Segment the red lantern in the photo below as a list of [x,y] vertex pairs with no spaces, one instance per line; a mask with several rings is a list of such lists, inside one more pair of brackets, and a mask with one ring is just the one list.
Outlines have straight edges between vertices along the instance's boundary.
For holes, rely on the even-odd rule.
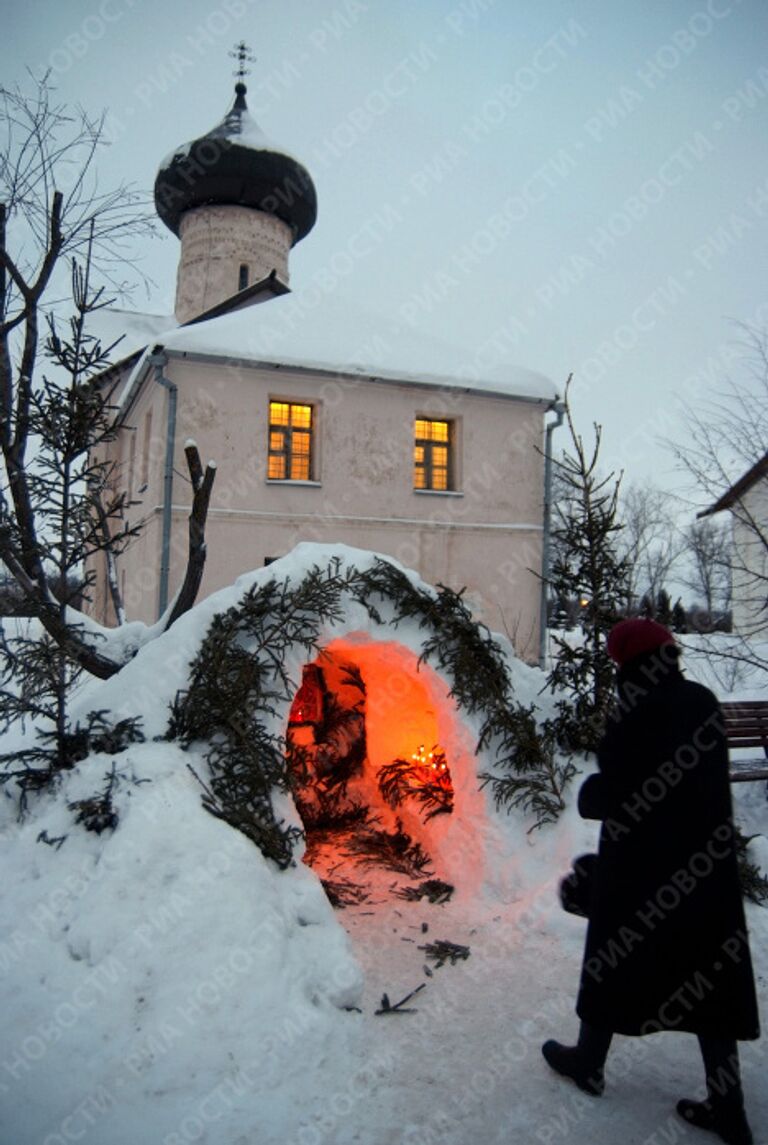
[[296,694],[290,712],[289,723],[294,725],[309,724],[315,725],[321,722],[323,718],[323,707],[324,689],[320,669],[315,665],[305,665],[302,671],[302,683]]

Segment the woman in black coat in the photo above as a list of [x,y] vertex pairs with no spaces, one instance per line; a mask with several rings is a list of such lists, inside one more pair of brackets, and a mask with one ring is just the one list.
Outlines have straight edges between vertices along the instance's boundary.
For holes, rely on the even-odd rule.
[[599,852],[590,878],[587,935],[576,1010],[582,1022],[578,1046],[568,1048],[550,1040],[541,1048],[549,1065],[595,1096],[603,1092],[603,1066],[613,1032],[640,1036],[665,1029],[697,1034],[703,1054],[708,1092],[707,1102],[679,1101],[677,1111],[691,1124],[712,1130],[732,1145],[750,1145],[753,1139],[744,1113],[736,1040],[759,1037],[757,1005],[737,864],[728,772],[728,756],[722,718],[715,696],[703,686],[684,679],[678,665],[679,651],[669,630],[651,620],[632,620],[619,623],[609,635],[608,652],[617,663],[619,706],[598,749],[598,773],[586,779],[578,797],[581,816],[601,820]]

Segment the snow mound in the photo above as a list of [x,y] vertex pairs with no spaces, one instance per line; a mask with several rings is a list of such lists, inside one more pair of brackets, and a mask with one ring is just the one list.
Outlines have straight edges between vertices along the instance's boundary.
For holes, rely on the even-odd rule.
[[[301,864],[279,872],[244,835],[202,809],[199,781],[207,772],[202,746],[185,751],[164,739],[170,702],[188,680],[188,669],[214,616],[237,603],[249,589],[277,576],[298,580],[311,568],[334,560],[369,568],[377,555],[339,546],[301,545],[289,556],[206,599],[162,636],[144,645],[117,678],[91,686],[78,700],[80,712],[109,708],[116,719],[141,714],[146,740],[114,755],[93,755],[65,775],[57,795],[36,797],[23,824],[10,797],[0,798],[0,856],[5,879],[0,922],[0,1141],[9,1145],[132,1145],[141,1140],[157,1145],[328,1145],[383,1145],[551,1140],[612,1145],[631,1123],[637,1140],[651,1141],[668,1119],[676,1097],[701,1087],[699,1055],[693,1038],[620,1039],[607,1071],[612,1093],[597,1115],[541,1064],[538,1044],[548,1036],[571,1038],[583,923],[559,910],[556,885],[574,855],[595,848],[596,826],[582,822],[571,804],[557,824],[528,835],[522,815],[497,815],[486,798],[469,800],[468,834],[481,840],[489,865],[487,879],[445,905],[377,900],[334,914],[313,871]],[[69,805],[97,794],[113,771],[117,828],[98,835],[76,825]],[[742,1052],[749,1108],[757,1132],[768,1120],[763,1061],[751,1042]],[[465,944],[472,952],[467,962],[427,971],[424,945],[438,938]],[[360,607],[326,629],[324,639],[375,639],[368,614]],[[535,703],[544,677],[515,660],[501,637],[518,700]],[[768,912],[754,907],[749,914],[761,994],[765,989]],[[424,635],[415,620],[385,634],[415,656],[420,652]],[[376,1017],[384,991],[393,1004],[420,984],[411,1015]],[[765,826],[765,797],[755,784],[750,786],[752,820]],[[753,841],[755,858],[765,862],[764,840]],[[298,683],[302,667],[298,655],[288,668]],[[278,812],[287,818],[295,812],[285,799]],[[469,844],[456,861],[473,861]]]
[[[97,836],[76,826],[63,798],[46,799],[25,824],[6,822],[0,834],[0,860],[13,895],[6,895],[0,988],[4,1018],[0,1058],[5,1064],[0,1088],[14,1096],[0,1115],[0,1141],[38,1145],[65,1122],[93,1142],[133,1145],[138,1137],[134,1119],[151,1103],[151,1127],[138,1138],[159,1141],[182,1123],[189,1107],[189,1091],[232,1093],[248,1079],[266,1101],[273,1087],[291,1080],[298,1092],[303,1059],[295,1051],[299,1039],[307,1053],[323,1056],[329,1038],[344,1048],[355,1028],[344,1008],[359,1004],[363,979],[348,940],[314,875],[303,864],[281,873],[244,836],[202,810],[199,786],[186,767],[189,762],[202,770],[204,762],[170,744],[137,744],[115,758],[119,777],[113,801],[121,819],[116,830]],[[66,803],[91,796],[111,767],[109,756],[89,758],[66,778]],[[60,847],[35,840],[66,837]]]

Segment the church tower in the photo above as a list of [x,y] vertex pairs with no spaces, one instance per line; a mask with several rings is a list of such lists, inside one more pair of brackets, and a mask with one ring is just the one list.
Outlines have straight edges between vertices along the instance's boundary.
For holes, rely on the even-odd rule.
[[[175,310],[180,325],[209,312],[272,275],[275,282],[287,288],[289,276],[288,263],[290,249],[312,229],[317,215],[316,190],[306,167],[266,137],[247,110],[244,61],[250,58],[242,42],[235,53],[239,61],[234,104],[221,123],[199,138],[177,148],[161,165],[154,187],[155,207],[162,222],[181,239]],[[243,293],[243,305],[250,295]]]

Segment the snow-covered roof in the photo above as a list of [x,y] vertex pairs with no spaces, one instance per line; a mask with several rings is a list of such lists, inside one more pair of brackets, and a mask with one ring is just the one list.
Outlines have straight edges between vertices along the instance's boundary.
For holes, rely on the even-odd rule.
[[157,333],[154,340],[171,353],[203,358],[218,357],[237,362],[281,366],[429,386],[462,388],[470,391],[549,402],[557,396],[556,384],[538,372],[510,364],[488,343],[462,348],[425,335],[420,329],[392,317],[374,314],[337,297],[310,290],[288,294],[212,320]]
[[87,324],[88,332],[98,338],[104,346],[108,346],[121,339],[111,355],[112,362],[121,361],[146,348],[148,344],[156,342],[160,335],[176,324],[173,315],[161,315],[147,314],[115,308],[105,308],[94,312],[89,316]]
[[745,494],[759,481],[765,479],[768,475],[768,451],[756,461],[715,503],[697,514],[698,517],[705,517],[729,508]]

